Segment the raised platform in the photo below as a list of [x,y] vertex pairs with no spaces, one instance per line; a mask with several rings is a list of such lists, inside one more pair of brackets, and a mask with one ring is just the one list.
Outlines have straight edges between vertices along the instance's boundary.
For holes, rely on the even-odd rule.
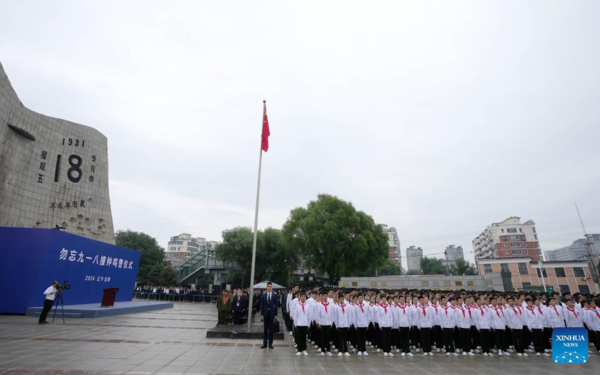
[[[263,340],[263,323],[258,324],[254,323],[249,330],[247,324],[239,325],[218,325],[212,328],[207,331],[207,338],[243,339],[252,339]],[[284,335],[282,330],[281,332],[274,334],[274,340],[284,340]],[[282,321],[281,326],[285,331],[283,322]]]
[[[115,307],[100,307],[100,303],[75,305],[64,305],[64,311],[65,318],[97,318],[144,312],[164,309],[173,308],[174,303],[168,302],[145,302],[134,301],[130,302],[115,302]],[[39,317],[43,307],[29,307],[26,312],[26,316]],[[60,305],[59,307],[56,316],[62,318]],[[54,306],[52,310],[48,315],[49,319],[54,315]]]

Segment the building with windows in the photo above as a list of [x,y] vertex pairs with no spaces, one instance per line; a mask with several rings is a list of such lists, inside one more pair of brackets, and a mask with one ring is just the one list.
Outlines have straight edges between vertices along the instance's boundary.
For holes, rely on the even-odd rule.
[[472,243],[474,251],[476,264],[480,259],[488,259],[514,257],[529,257],[536,263],[541,257],[541,253],[537,234],[534,221],[530,220],[522,223],[520,217],[510,217],[499,223],[493,223],[474,239]]
[[389,246],[389,258],[393,260],[402,268],[400,241],[396,229],[393,227],[389,227],[385,224],[381,224],[382,228],[389,238],[388,240]]
[[[588,257],[588,248],[586,244],[586,239],[578,239],[568,246],[553,250],[544,251],[544,259],[547,261],[561,261],[576,260]],[[600,256],[600,234],[592,234],[590,237],[592,253],[593,256]]]
[[171,237],[165,252],[166,258],[174,268],[181,266],[184,262],[202,251],[207,251],[209,256],[214,256],[214,251],[219,242],[213,241],[206,241],[206,239],[201,237],[192,237],[192,235],[187,233],[183,233],[177,236]]
[[450,245],[445,249],[444,254],[445,254],[444,265],[447,267],[451,267],[456,265],[456,260],[459,259],[464,259],[464,252],[462,247],[460,246]]
[[416,270],[420,270],[421,268],[421,260],[423,257],[423,252],[422,248],[413,246],[411,246],[406,250],[407,262],[407,270],[409,271]]
[[530,257],[504,257],[493,259],[479,259],[478,264],[478,271],[480,275],[484,275],[500,273],[509,274],[513,289],[518,291],[526,289],[531,286],[543,286],[544,282],[547,287],[553,287],[555,291],[575,293],[577,292],[585,294],[591,293],[597,293],[592,277],[591,271],[587,262],[583,261],[566,261],[542,262],[543,272],[540,270],[539,263]]

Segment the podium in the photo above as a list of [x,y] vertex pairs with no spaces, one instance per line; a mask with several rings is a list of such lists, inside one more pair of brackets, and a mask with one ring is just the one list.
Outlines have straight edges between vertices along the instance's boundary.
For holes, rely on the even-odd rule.
[[101,307],[113,307],[115,302],[116,294],[119,290],[119,288],[106,288],[108,289],[103,289],[104,293],[101,305]]

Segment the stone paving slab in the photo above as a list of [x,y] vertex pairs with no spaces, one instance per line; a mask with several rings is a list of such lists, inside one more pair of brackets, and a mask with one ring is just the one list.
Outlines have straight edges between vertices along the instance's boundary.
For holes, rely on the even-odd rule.
[[345,358],[316,356],[312,350],[307,357],[297,357],[288,335],[275,345],[275,349],[260,349],[262,340],[206,339],[206,331],[216,325],[217,313],[214,304],[176,303],[173,309],[90,320],[68,319],[66,325],[58,324],[37,325],[37,319],[23,316],[0,316],[0,374],[94,374],[272,374],[289,375],[320,374],[325,375],[348,374],[421,374],[502,375],[514,373],[547,374],[564,374],[569,371],[581,374],[598,374],[600,355],[592,354],[587,364],[562,365],[553,363],[550,358],[486,357],[449,357],[438,355],[431,357],[384,357],[373,352],[368,358],[354,357]]

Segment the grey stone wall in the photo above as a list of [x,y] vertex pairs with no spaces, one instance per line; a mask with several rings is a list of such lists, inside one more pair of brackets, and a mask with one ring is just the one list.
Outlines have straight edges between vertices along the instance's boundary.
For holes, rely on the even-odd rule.
[[114,230],[109,196],[108,175],[107,138],[95,129],[75,123],[42,115],[28,109],[22,104],[11,85],[2,65],[0,63],[0,226],[52,228],[56,226],[66,227],[65,231],[104,242],[114,244]]

